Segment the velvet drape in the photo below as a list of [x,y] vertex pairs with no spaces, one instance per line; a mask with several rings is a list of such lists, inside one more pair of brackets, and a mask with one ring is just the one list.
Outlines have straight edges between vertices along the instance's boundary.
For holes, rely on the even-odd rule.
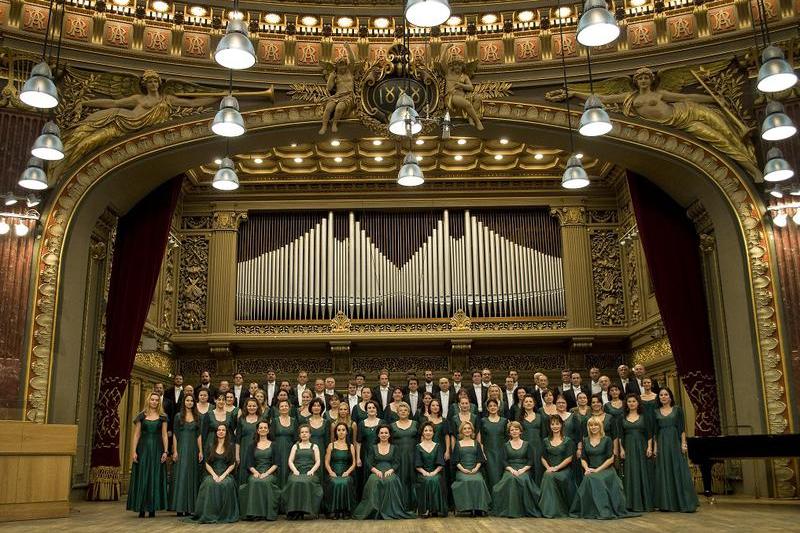
[[709,321],[704,287],[698,235],[693,224],[687,216],[684,209],[654,184],[642,177],[629,172],[627,178],[640,237],[661,315],[672,349],[678,373],[696,410],[695,433],[699,436],[718,435],[720,431],[720,417]]
[[142,333],[148,310],[154,294],[168,239],[171,222],[184,176],[179,176],[163,184],[151,192],[119,220],[115,245],[106,313],[106,338],[100,386],[95,405],[95,415],[88,500],[118,500],[120,493],[120,456],[119,447],[120,425],[118,407],[129,381],[138,344]]

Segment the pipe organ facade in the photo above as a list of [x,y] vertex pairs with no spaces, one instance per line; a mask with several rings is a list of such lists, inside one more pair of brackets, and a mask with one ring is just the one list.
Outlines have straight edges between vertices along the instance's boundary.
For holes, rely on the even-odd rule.
[[564,316],[565,308],[560,226],[545,208],[490,210],[277,212],[252,213],[239,229],[237,260],[236,319],[247,321],[330,319],[340,311],[355,319],[418,318],[448,318],[460,309],[472,317]]

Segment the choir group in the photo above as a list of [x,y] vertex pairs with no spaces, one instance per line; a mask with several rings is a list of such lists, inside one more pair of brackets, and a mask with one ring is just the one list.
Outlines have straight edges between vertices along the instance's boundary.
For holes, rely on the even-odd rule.
[[[618,519],[654,510],[693,512],[699,504],[686,457],[684,417],[669,388],[661,388],[636,367],[632,377],[624,365],[619,368],[620,380],[614,383],[592,368],[590,385],[582,385],[581,373],[564,371],[561,385],[550,389],[545,375],[536,373],[533,387],[519,385],[514,370],[505,378],[505,388],[492,383],[489,370],[474,371],[472,383],[460,385],[460,373],[454,373],[454,388],[447,377],[434,382],[432,372],[426,370],[423,384],[411,374],[404,387],[390,387],[388,372],[381,371],[377,387],[365,387],[362,374],[349,383],[347,395],[336,394],[333,377],[307,385],[307,373],[301,372],[296,385],[277,381],[271,371],[266,384],[244,387],[241,374],[234,376],[234,388],[224,381],[214,388],[206,371],[198,387],[183,386],[180,375],[166,392],[161,386],[149,396],[147,408],[134,419],[133,458],[127,506],[141,517],[167,509],[198,523],[226,523],[241,520],[276,520],[280,513],[293,520],[324,514],[330,518],[385,519],[444,516],[451,512],[475,516]],[[168,483],[167,464],[172,464]]]

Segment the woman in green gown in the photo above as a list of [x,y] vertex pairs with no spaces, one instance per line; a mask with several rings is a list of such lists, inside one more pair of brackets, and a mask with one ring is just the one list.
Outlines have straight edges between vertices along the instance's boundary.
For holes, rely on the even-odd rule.
[[[340,402],[338,405],[338,415],[335,423],[344,423],[348,428],[348,443],[354,443],[358,433],[358,424],[353,420],[350,411],[348,402]],[[335,440],[334,430],[335,424],[329,427],[329,442]],[[335,394],[332,398],[336,398]]]
[[236,426],[235,422],[230,412],[226,411],[225,406],[225,395],[221,393],[215,397],[215,409],[207,411],[205,427],[206,429],[205,443],[213,441],[217,429],[221,424],[227,427],[227,434],[230,435],[232,441]]
[[463,423],[468,422],[472,425],[474,433],[473,437],[480,439],[480,420],[477,415],[471,409],[472,405],[466,392],[464,395],[460,395],[457,410],[451,410],[449,425],[449,431],[451,443],[450,449],[452,453],[461,433],[460,430]]
[[621,425],[624,412],[625,403],[621,396],[621,388],[616,384],[611,384],[608,389],[610,401],[603,406],[604,411],[612,416],[612,422],[611,433],[606,433],[614,442],[614,451],[615,457],[618,457],[619,451],[619,440],[621,432]]
[[460,424],[460,439],[456,444],[452,453],[451,460],[456,470],[455,479],[451,486],[454,504],[456,512],[468,512],[473,516],[485,516],[491,508],[491,496],[486,485],[481,469],[486,460],[481,443],[475,439],[476,432],[472,422],[465,421]]
[[642,378],[642,386],[644,390],[639,397],[642,410],[651,435],[655,433],[655,412],[658,407],[658,395],[652,391],[652,380],[649,376]]
[[148,398],[148,407],[134,418],[134,432],[132,446],[133,454],[129,488],[126,509],[132,511],[138,511],[140,518],[144,517],[146,510],[150,517],[154,517],[157,510],[167,509],[167,482],[165,466],[168,446],[167,419],[161,409],[161,396],[152,392]]
[[287,392],[284,390],[279,390],[275,396],[273,404],[263,416],[270,422],[270,427],[274,427],[275,420],[281,415],[280,406],[281,402],[288,402],[289,407],[288,410],[288,416],[295,420],[297,423],[297,408],[292,403]]
[[584,420],[581,433],[582,437],[588,435],[588,429],[586,425],[589,419],[593,417],[598,418],[601,422],[603,426],[604,434],[612,438],[612,442],[616,437],[616,429],[617,427],[613,416],[607,413],[604,408],[602,401],[599,395],[592,395],[590,402],[591,415]]
[[570,508],[574,499],[576,490],[574,478],[570,466],[574,458],[576,446],[574,442],[563,434],[563,420],[557,415],[549,416],[549,437],[544,440],[543,456],[541,460],[545,469],[540,487],[541,493],[539,504],[542,516],[546,518],[559,518],[568,517]]
[[256,432],[258,424],[261,420],[261,413],[259,409],[258,403],[255,398],[248,398],[244,407],[244,415],[239,417],[237,422],[236,441],[236,455],[238,464],[237,479],[240,485],[246,483],[250,475],[250,471],[252,456],[252,446],[254,445]]
[[354,445],[349,442],[349,430],[346,423],[338,423],[334,428],[335,440],[327,446],[325,457],[325,468],[327,472],[326,495],[326,506],[333,519],[346,518],[350,516],[357,505],[355,487],[356,454]]
[[418,426],[416,422],[410,419],[410,407],[406,402],[400,401],[397,406],[398,420],[390,425],[392,441],[393,446],[395,447],[399,465],[397,472],[405,491],[405,502],[407,510],[412,510],[416,508],[416,493],[413,488],[416,481],[416,473],[414,463],[415,446],[418,441]]
[[576,403],[578,404],[569,411],[577,416],[581,429],[585,426],[586,421],[591,417],[591,409],[589,405],[589,399],[586,393],[582,392],[579,392],[576,397]]
[[541,494],[538,486],[534,481],[532,476],[534,456],[532,445],[521,438],[522,432],[522,425],[516,421],[511,421],[508,430],[510,438],[503,446],[504,472],[502,478],[494,487],[492,491],[492,515],[509,518],[532,517],[541,517],[541,513],[538,507],[538,503]]
[[[335,440],[335,435],[333,435],[333,431],[336,425],[339,421],[339,408],[341,404],[341,399],[338,394],[332,394],[328,400],[328,409],[325,409],[324,416],[331,433],[329,441]],[[348,406],[348,411],[349,409],[349,403]]]
[[207,446],[205,468],[208,474],[204,479],[199,488],[194,514],[189,520],[201,523],[231,523],[239,520],[239,506],[237,484],[232,473],[236,466],[235,455],[235,448],[227,425],[221,424],[217,426],[214,438],[210,439]]
[[559,415],[564,423],[562,431],[564,435],[576,443],[576,455],[571,465],[572,470],[576,486],[580,485],[582,479],[583,473],[580,462],[580,456],[582,449],[582,434],[583,430],[580,419],[571,412],[567,411],[567,404],[566,400],[563,396],[559,396],[555,403],[558,417]]
[[[214,409],[209,403],[209,394],[207,389],[201,389],[196,393],[196,408],[198,413],[201,442],[201,448],[204,452],[206,448],[206,441],[205,439],[208,432],[207,423],[208,423],[207,414]],[[200,464],[197,469],[204,473],[204,467]]]
[[194,511],[198,489],[201,477],[198,465],[203,462],[203,453],[199,417],[192,395],[184,395],[180,412],[175,415],[173,427],[173,463],[169,510],[175,511],[178,516],[191,515]]
[[654,507],[653,503],[655,471],[652,459],[652,435],[638,396],[631,393],[626,396],[626,402],[625,415],[622,421],[622,433],[620,437],[620,458],[623,462],[623,477],[627,507],[631,511],[639,512],[652,511]]
[[517,420],[521,423],[522,431],[521,438],[530,444],[533,457],[533,463],[532,474],[534,482],[538,485],[541,483],[544,467],[541,462],[541,458],[543,449],[543,440],[548,431],[545,425],[547,419],[536,412],[536,405],[534,397],[526,394],[525,398],[521,402],[521,408],[519,412]]
[[234,392],[230,391],[225,393],[225,400],[226,404],[225,406],[225,410],[230,413],[235,425],[238,419],[240,414],[238,406],[236,404],[236,398]]
[[290,407],[288,400],[283,400],[278,403],[277,409],[279,413],[270,426],[271,433],[270,438],[273,443],[274,453],[274,461],[278,466],[278,481],[281,488],[285,487],[286,481],[289,475],[289,470],[287,464],[290,451],[297,437],[297,425],[296,420],[289,415]]
[[379,407],[376,401],[369,400],[365,406],[365,412],[366,418],[359,422],[356,438],[357,468],[361,469],[361,475],[359,480],[358,495],[360,499],[366,484],[371,472],[371,454],[378,441],[378,430],[382,425],[382,421],[378,417]]
[[243,520],[266,520],[273,521],[277,520],[281,495],[277,477],[278,466],[274,461],[274,446],[269,437],[269,423],[265,420],[258,422],[254,443],[248,447],[251,457],[249,461],[248,476],[245,484],[241,485],[239,490],[240,513]]
[[555,403],[555,397],[553,391],[547,388],[542,394],[542,396],[544,403],[539,409],[539,414],[547,419],[551,416],[556,415],[557,411]]
[[588,435],[583,441],[583,452],[581,463],[584,470],[584,475],[570,510],[570,516],[575,518],[596,519],[603,519],[626,518],[640,515],[628,512],[622,483],[613,467],[614,462],[613,445],[611,438],[603,434],[603,426],[601,421],[591,417],[587,423]]
[[655,507],[662,511],[695,512],[698,506],[698,499],[686,456],[687,450],[684,415],[680,407],[675,405],[672,391],[668,388],[662,388],[658,395],[660,405],[655,414],[656,420],[654,444],[655,464]]
[[519,420],[523,407],[523,402],[526,396],[528,396],[527,390],[523,387],[519,386],[515,391],[515,400],[513,404],[509,409],[509,420]]
[[427,421],[430,414],[430,404],[434,397],[432,393],[425,391],[427,392],[422,393],[421,406],[418,407],[415,419],[420,426]]
[[421,435],[421,441],[415,446],[415,466],[417,473],[417,481],[416,485],[418,514],[424,518],[432,516],[448,516],[448,499],[446,487],[444,449],[445,445],[435,441],[435,426],[431,421],[427,421],[422,424]]
[[394,387],[392,390],[391,401],[387,406],[384,411],[382,418],[387,424],[391,424],[395,422],[399,419],[398,408],[403,401],[404,396],[403,389],[399,387]]
[[361,400],[353,409],[351,413],[351,417],[356,424],[358,424],[363,420],[367,418],[366,407],[367,403],[372,400],[372,390],[368,387],[364,387],[361,392]]
[[480,441],[486,452],[486,464],[484,469],[487,487],[490,492],[503,475],[504,467],[503,450],[506,440],[507,420],[499,415],[500,409],[500,403],[493,397],[487,400],[485,407],[488,413],[481,421],[480,433],[481,437]]
[[314,397],[312,391],[309,389],[305,389],[301,395],[300,404],[296,412],[296,417],[298,424],[307,424],[308,419],[311,415],[310,406],[311,402]]
[[328,422],[324,417],[324,403],[322,399],[318,398],[314,398],[311,402],[309,406],[310,415],[305,422],[309,427],[311,432],[311,441],[318,446],[322,453],[326,450],[329,440],[329,431]]
[[[370,474],[363,490],[363,497],[353,513],[353,517],[357,519],[395,519],[414,518],[415,514],[406,510],[404,488],[401,480],[397,473],[400,467],[400,462],[397,452],[397,447],[390,443],[391,431],[388,426],[381,425],[377,432],[378,441],[369,453],[370,461]],[[371,402],[367,407],[368,416],[372,405],[376,402]]]
[[289,455],[287,465],[291,473],[288,478],[283,493],[284,506],[288,520],[301,520],[306,514],[318,517],[323,495],[319,472],[321,465],[320,448],[311,441],[311,431],[308,425],[301,425],[298,430],[299,441],[292,446]]

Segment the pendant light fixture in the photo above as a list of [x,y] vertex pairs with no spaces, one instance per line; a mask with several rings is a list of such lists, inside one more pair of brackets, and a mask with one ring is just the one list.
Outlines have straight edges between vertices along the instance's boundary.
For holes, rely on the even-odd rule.
[[773,223],[777,226],[782,228],[786,226],[788,222],[788,218],[785,211],[778,211],[774,216]]
[[431,27],[438,26],[446,22],[450,17],[451,12],[448,0],[407,0],[405,6],[405,18],[409,23],[419,27]]
[[605,0],[586,0],[584,6],[584,11],[579,21],[577,28],[577,39],[579,43],[585,46],[602,46],[612,42],[619,36],[620,31],[613,14],[609,11]]
[[229,157],[225,157],[222,161],[212,180],[212,187],[218,190],[225,191],[230,191],[238,189],[239,185],[239,180],[235,170],[233,161]]
[[[768,45],[762,53],[762,64],[758,71],[757,86],[758,90],[764,93],[772,93],[784,91],[792,87],[796,84],[798,78],[791,66],[786,60],[781,49],[773,45]],[[758,0],[760,5],[762,0]]]
[[46,161],[57,161],[65,158],[63,143],[60,137],[60,130],[54,121],[48,121],[44,126],[40,135],[35,141],[31,150],[32,155]]
[[586,100],[584,106],[584,111],[580,119],[579,126],[579,133],[584,136],[590,137],[601,136],[606,134],[611,131],[612,125],[608,114],[601,100],[594,94],[593,87],[593,81],[591,67],[591,48],[586,48],[590,88],[590,95]]
[[[246,69],[252,66],[256,63],[256,54],[252,43],[249,38],[247,27],[243,19],[230,19],[227,25],[225,34],[219,42],[216,48],[214,56],[215,61],[222,66],[229,69],[238,70]],[[238,0],[234,0],[233,10],[238,12]]]
[[766,115],[762,123],[761,132],[762,139],[769,141],[780,141],[791,137],[796,134],[797,130],[791,119],[785,112],[783,105],[777,101],[770,101],[767,105],[765,111]]
[[238,100],[233,95],[229,95],[222,98],[219,110],[216,114],[212,122],[211,129],[215,134],[225,137],[237,137],[242,135],[246,131],[243,118],[239,110]]
[[[41,61],[32,68],[29,78],[24,82],[19,95],[20,100],[30,106],[39,109],[50,109],[55,107],[59,104],[57,89],[53,79],[53,75],[47,60],[47,53],[51,38],[54,15],[54,0],[50,0],[45,38],[43,44]],[[64,17],[62,13],[62,23]]]
[[44,190],[48,188],[47,177],[44,168],[44,163],[39,157],[31,157],[28,161],[27,166],[21,175],[18,184],[21,187],[30,190]]
[[776,147],[772,147],[767,153],[766,157],[767,161],[764,168],[764,180],[768,182],[780,182],[790,179],[794,176],[794,172],[788,162],[783,157],[783,153]]
[[391,113],[389,124],[389,131],[393,134],[403,137],[410,137],[419,133],[422,129],[422,125],[412,99],[405,91],[398,99],[395,110]]
[[776,198],[781,199],[784,195],[780,187],[776,182],[770,190],[769,193],[772,197]]
[[[568,84],[567,79],[564,49],[564,41],[563,22],[559,26],[559,35],[562,53],[561,58],[566,107],[567,107],[566,118],[568,127],[571,155],[568,159],[566,167],[562,177],[561,184],[564,189],[578,189],[587,187],[590,183],[587,173],[583,167],[580,159],[575,152],[573,133],[571,125],[571,114]],[[558,8],[561,7],[559,2]]]
[[418,163],[417,158],[413,153],[409,152],[406,156],[398,173],[397,182],[400,186],[411,187],[418,186],[424,183],[424,174]]

